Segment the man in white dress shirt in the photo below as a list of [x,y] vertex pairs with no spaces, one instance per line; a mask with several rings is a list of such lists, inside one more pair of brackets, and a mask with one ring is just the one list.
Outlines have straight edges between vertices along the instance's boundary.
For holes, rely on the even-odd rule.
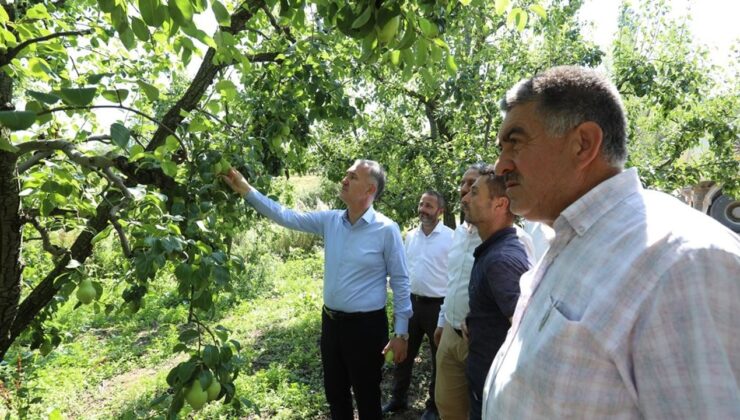
[[384,412],[395,412],[407,409],[407,395],[411,380],[413,364],[425,335],[428,337],[431,350],[432,372],[428,397],[422,419],[437,419],[437,411],[434,399],[435,379],[435,357],[437,349],[434,336],[441,305],[446,293],[448,252],[452,241],[453,230],[440,222],[440,215],[445,211],[445,201],[442,195],[432,189],[422,193],[418,206],[420,225],[407,233],[405,241],[405,248],[409,273],[413,315],[409,321],[408,355],[404,361],[395,365],[393,372],[392,400],[384,406]]
[[505,177],[512,213],[550,225],[556,231],[550,247],[536,267],[521,278],[521,294],[508,335],[491,366],[484,389],[484,415],[486,419],[584,418],[721,419],[740,418],[740,335],[737,330],[740,323],[740,238],[722,225],[669,196],[642,188],[636,169],[623,169],[626,156],[626,119],[619,95],[614,85],[596,71],[579,67],[554,67],[515,86],[501,103],[505,116],[498,137],[501,152],[495,171]]

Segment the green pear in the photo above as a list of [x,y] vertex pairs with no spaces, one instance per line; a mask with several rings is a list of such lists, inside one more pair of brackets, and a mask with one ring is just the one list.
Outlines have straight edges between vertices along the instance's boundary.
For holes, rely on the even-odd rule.
[[221,385],[218,380],[214,378],[209,386],[206,391],[208,396],[208,401],[212,401],[216,399],[218,396],[221,390]]
[[185,398],[189,405],[195,410],[199,410],[204,406],[208,399],[208,393],[202,389],[199,379],[195,379],[189,388],[186,393]]
[[97,292],[92,284],[91,279],[84,279],[80,284],[76,292],[76,296],[80,302],[84,304],[88,304],[97,297]]
[[400,22],[400,16],[396,16],[387,21],[383,26],[378,32],[377,39],[382,43],[387,43],[392,40],[396,33],[398,29]]
[[394,361],[394,353],[392,349],[389,349],[385,354],[385,362],[389,364],[393,363]]

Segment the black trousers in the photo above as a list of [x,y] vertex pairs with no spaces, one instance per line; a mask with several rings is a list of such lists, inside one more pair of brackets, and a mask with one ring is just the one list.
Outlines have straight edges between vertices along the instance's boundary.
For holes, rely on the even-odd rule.
[[332,420],[350,420],[354,419],[351,390],[354,394],[360,420],[374,420],[382,418],[380,385],[382,377],[382,366],[384,362],[382,351],[388,341],[388,321],[385,309],[363,313],[341,313],[324,310],[322,316],[321,353],[324,376],[325,393],[330,407]]
[[429,396],[426,402],[426,408],[436,409],[434,400],[436,372],[436,354],[437,348],[434,342],[434,333],[437,326],[439,313],[443,298],[435,298],[423,297],[412,294],[411,298],[413,314],[409,321],[409,337],[407,358],[402,362],[394,366],[392,396],[394,400],[406,401],[408,390],[410,386],[413,365],[425,335],[427,336],[430,345],[432,366],[431,379],[428,390]]

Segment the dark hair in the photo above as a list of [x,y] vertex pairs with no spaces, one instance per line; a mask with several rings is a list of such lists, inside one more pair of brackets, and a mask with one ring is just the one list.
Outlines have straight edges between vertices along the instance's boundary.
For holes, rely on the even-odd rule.
[[486,182],[490,197],[493,198],[497,197],[506,196],[506,189],[504,176],[500,176],[495,174],[495,165],[488,165],[480,171],[480,177],[484,178]]
[[367,166],[369,169],[369,173],[370,177],[374,180],[376,187],[376,191],[373,198],[375,200],[379,199],[385,187],[386,177],[385,172],[382,167],[378,162],[372,160],[362,159],[355,160],[355,164],[360,165]]
[[446,207],[446,201],[442,195],[438,192],[437,191],[432,189],[428,189],[422,194],[424,195],[428,195],[436,197],[438,208],[442,209]]
[[599,125],[604,133],[601,151],[610,164],[616,167],[622,167],[626,159],[626,119],[620,96],[615,86],[602,74],[592,69],[575,66],[557,66],[549,69],[529,79],[523,80],[509,90],[500,105],[502,111],[509,112],[514,106],[533,102],[537,104],[537,109],[541,114],[547,130],[552,135],[561,135],[585,121],[592,121]]

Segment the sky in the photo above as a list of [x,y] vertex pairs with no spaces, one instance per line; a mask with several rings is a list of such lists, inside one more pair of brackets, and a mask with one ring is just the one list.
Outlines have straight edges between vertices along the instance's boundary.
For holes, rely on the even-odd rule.
[[[733,43],[740,39],[740,25],[737,21],[740,16],[740,0],[667,0],[675,17],[689,17],[689,27],[697,43],[706,45],[709,49],[712,61],[716,64],[722,65],[727,63],[729,59],[728,53]],[[588,31],[585,36],[600,46],[603,50],[607,50],[616,31],[619,6],[622,0],[585,0],[579,16],[586,22],[594,22],[593,31]],[[632,4],[636,6],[640,4],[640,0],[632,0]]]

